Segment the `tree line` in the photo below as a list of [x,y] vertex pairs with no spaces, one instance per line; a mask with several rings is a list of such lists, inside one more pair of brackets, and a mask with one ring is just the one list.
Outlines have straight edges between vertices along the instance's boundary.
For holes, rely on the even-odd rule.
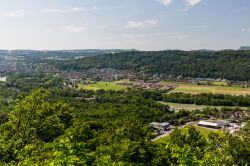
[[231,80],[239,80],[241,81],[250,80],[250,75],[248,74],[250,71],[250,51],[235,51],[231,50],[227,51],[185,51],[174,50],[170,51],[134,51],[111,54],[99,55],[101,56],[88,57],[78,60],[69,60],[64,62],[53,60],[46,60],[42,61],[53,65],[62,70],[86,70],[94,68],[112,68],[120,70],[130,70],[137,74],[149,74],[153,75],[157,74],[162,77],[177,76],[181,75],[184,77],[188,77],[219,78],[223,78]]
[[165,94],[163,101],[168,102],[178,103],[189,104],[203,105],[218,106],[239,106],[246,107],[250,106],[250,95],[244,95],[246,96],[241,95],[237,96],[221,94],[203,93],[205,94],[194,94],[176,93]]

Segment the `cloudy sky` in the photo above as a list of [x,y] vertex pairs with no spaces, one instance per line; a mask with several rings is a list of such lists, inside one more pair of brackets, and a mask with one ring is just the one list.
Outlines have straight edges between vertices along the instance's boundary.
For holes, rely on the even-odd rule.
[[128,49],[132,48],[144,50],[183,49],[183,50],[202,49],[237,49],[241,46],[250,45],[250,0],[0,0],[0,49],[69,49],[106,48],[119,48]]

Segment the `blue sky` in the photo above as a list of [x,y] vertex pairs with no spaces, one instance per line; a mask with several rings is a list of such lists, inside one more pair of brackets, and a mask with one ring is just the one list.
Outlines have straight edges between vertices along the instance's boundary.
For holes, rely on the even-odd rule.
[[180,49],[184,50],[203,49],[237,49],[241,46],[250,45],[250,0],[0,0],[0,49],[70,49],[113,48],[149,50]]

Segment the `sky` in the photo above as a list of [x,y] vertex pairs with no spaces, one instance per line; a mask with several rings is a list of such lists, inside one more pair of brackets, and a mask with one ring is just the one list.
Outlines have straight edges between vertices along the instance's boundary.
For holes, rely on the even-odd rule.
[[0,49],[26,49],[47,50],[70,49],[123,49],[156,50],[177,49],[184,50],[207,49],[219,50],[224,49],[237,49],[241,46],[245,46],[250,45],[250,0],[0,0]]

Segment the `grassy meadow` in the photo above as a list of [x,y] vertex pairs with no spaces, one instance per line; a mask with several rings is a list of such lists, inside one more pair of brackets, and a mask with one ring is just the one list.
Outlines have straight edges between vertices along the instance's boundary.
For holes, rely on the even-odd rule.
[[[194,126],[196,130],[200,132],[200,134],[204,136],[206,139],[210,133],[221,133],[221,135],[223,131],[210,129],[202,127]],[[164,137],[156,141],[157,142],[164,142],[164,143],[168,142],[169,138],[169,136],[165,136],[167,137]],[[188,125],[187,127],[180,129],[182,134],[188,134]]]
[[126,90],[127,88],[127,86],[121,85],[116,84],[121,82],[97,82],[97,83],[86,85],[82,84],[78,84],[78,89],[94,90],[94,91],[102,89],[107,90],[116,90],[114,91],[122,90]]
[[223,86],[213,85],[209,86],[203,85],[198,85],[190,83],[172,82],[163,82],[164,84],[177,85],[177,88],[171,92],[180,92],[194,94],[205,93],[222,94],[239,95],[250,95],[250,88],[244,88],[240,86]]

